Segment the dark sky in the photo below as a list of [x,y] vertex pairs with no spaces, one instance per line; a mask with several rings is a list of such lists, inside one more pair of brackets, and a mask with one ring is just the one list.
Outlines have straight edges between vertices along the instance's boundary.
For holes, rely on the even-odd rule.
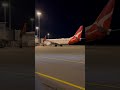
[[[108,0],[68,0],[36,0],[36,9],[40,9],[43,14],[41,18],[41,28],[42,36],[43,36],[48,32],[49,32],[53,35],[50,36],[54,38],[62,37],[69,37],[74,34],[80,25],[83,24],[85,26],[87,26],[93,23],[106,4],[107,4]],[[114,11],[111,27],[113,29],[118,29],[120,24],[120,10],[119,6],[120,0],[116,0],[115,10]],[[57,37],[56,36],[57,34]]]
[[81,4],[80,4],[78,0],[75,1],[77,2],[75,2],[71,0],[68,3],[68,0],[38,0],[36,3],[36,8],[41,10],[41,11],[43,14],[41,18],[41,31],[43,34],[44,36],[47,32],[51,33],[51,37],[55,38],[64,37],[69,37],[73,35],[74,35],[74,34],[79,27],[79,26],[83,24],[82,18],[83,14],[83,6],[82,4],[85,2],[81,2]]
[[[33,0],[28,0],[30,1],[26,0],[11,0],[11,9],[12,17],[11,15],[12,23],[12,28],[17,29],[21,29],[22,28],[24,23],[27,22],[28,24],[29,26],[30,24],[30,18],[33,17],[34,19],[34,13],[35,15],[34,11],[35,13],[35,1]],[[0,21],[4,21],[3,6],[2,8],[1,3],[5,0],[0,0]],[[7,23],[8,21],[8,10],[9,6],[7,9]],[[10,0],[6,0],[7,2]]]
[[12,16],[13,24],[14,26],[12,27],[21,28],[25,22],[28,23],[29,26],[31,22],[30,23],[30,18],[34,18],[34,13],[35,15],[34,11],[35,13],[35,1],[33,0],[28,0],[30,1],[26,0],[11,0],[12,6]]

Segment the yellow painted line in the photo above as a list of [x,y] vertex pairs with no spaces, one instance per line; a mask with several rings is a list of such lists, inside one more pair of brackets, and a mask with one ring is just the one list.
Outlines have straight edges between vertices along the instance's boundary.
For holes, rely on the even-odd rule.
[[[63,59],[59,59],[60,60],[62,60],[68,62],[80,63],[84,64],[84,62],[74,61],[67,60]],[[57,60],[58,60],[57,58],[53,58],[43,57],[39,57],[42,58],[51,59],[54,60],[52,59]]]
[[34,72],[37,74],[43,77],[48,78],[61,83],[71,86],[77,88],[81,90],[85,90],[86,89],[82,87],[68,82],[54,77],[44,74],[38,72]]
[[109,85],[100,84],[94,83],[85,83],[87,84],[97,86],[107,87],[114,88],[120,88],[120,87]]

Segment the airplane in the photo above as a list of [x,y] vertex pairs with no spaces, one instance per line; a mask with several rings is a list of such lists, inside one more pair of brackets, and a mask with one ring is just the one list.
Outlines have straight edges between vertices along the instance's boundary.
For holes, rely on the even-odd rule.
[[56,45],[54,46],[60,45],[61,46],[66,45],[70,45],[78,42],[81,41],[82,38],[81,37],[83,29],[83,26],[81,25],[75,34],[75,35],[69,38],[65,38],[55,39],[46,39],[46,35],[43,41],[43,45],[48,45],[46,46],[51,45]]
[[102,11],[93,24],[87,27],[85,27],[85,34],[86,42],[89,42],[102,39],[107,35],[109,35],[111,31],[110,26],[112,18],[112,16],[114,9],[115,0],[109,0],[109,1],[105,7],[104,7]]

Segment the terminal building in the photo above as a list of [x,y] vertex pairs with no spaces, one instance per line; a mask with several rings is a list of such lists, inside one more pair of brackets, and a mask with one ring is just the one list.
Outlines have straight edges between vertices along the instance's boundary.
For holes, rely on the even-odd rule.
[[[9,42],[9,46],[19,46],[20,38],[20,34],[21,30],[16,30],[12,31],[14,30],[9,30],[9,28],[7,27],[5,27],[5,23],[4,22],[0,22],[0,46],[4,44],[6,44],[7,41],[7,45]],[[34,46],[35,44],[34,45],[35,41],[34,43],[35,40],[34,35],[35,37],[35,32],[27,32],[23,35],[22,40],[23,47],[24,46]]]

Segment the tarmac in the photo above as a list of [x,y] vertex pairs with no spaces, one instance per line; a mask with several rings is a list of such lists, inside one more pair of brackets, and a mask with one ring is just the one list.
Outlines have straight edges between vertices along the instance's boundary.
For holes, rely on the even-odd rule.
[[85,84],[85,46],[81,45],[78,45],[74,46],[67,46],[59,47],[61,46],[56,47],[52,46],[37,46],[35,49],[35,64],[36,80],[36,84],[35,90],[84,90]]
[[35,78],[34,78],[35,76],[34,74],[35,70],[35,59],[34,61],[35,55],[35,49],[33,48],[27,48],[11,47],[7,47],[5,48],[0,48],[0,90],[34,90],[35,88],[35,82],[34,84]]

